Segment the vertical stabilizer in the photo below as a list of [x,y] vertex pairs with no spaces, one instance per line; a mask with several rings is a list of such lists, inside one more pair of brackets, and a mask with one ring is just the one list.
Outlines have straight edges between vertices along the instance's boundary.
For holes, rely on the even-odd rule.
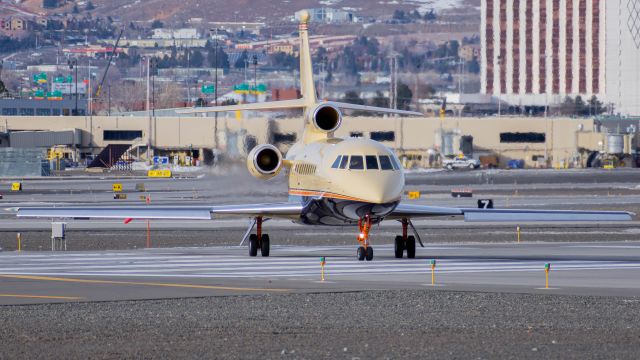
[[303,98],[308,105],[309,106],[315,105],[317,101],[316,92],[313,76],[313,72],[311,58],[308,31],[308,25],[310,18],[309,12],[305,10],[301,12],[299,30],[300,44],[299,54],[300,60],[300,77],[301,91]]

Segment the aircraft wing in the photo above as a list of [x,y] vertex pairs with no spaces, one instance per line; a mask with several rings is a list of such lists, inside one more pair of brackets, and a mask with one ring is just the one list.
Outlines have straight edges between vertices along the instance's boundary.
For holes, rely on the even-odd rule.
[[220,206],[123,206],[99,207],[77,206],[64,207],[29,207],[10,209],[18,212],[16,217],[25,218],[63,218],[86,219],[92,218],[113,219],[166,219],[189,220],[210,220],[218,215],[245,217],[262,216],[272,218],[288,218],[300,215],[303,208],[302,204],[296,203],[273,203],[267,204],[228,205]]
[[562,210],[537,210],[515,209],[493,209],[438,207],[434,206],[419,205],[399,204],[394,211],[389,217],[394,218],[412,218],[446,216],[464,216],[464,220],[470,222],[507,222],[511,221],[524,222],[542,222],[563,221],[567,222],[578,221],[630,221],[635,214],[630,212],[618,211],[584,211]]

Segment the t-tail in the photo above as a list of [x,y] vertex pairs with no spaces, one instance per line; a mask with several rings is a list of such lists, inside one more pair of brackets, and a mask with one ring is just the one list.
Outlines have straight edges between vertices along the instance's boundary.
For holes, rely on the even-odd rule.
[[376,113],[415,116],[424,116],[419,112],[410,111],[329,101],[318,101],[313,75],[308,29],[310,17],[308,11],[302,11],[299,29],[300,49],[299,53],[300,67],[300,81],[302,97],[298,99],[223,106],[191,108],[176,111],[185,114],[222,112],[250,110],[260,110],[303,109],[307,125],[305,133],[305,143],[322,137],[332,136],[333,132],[342,124],[342,110],[355,110]]

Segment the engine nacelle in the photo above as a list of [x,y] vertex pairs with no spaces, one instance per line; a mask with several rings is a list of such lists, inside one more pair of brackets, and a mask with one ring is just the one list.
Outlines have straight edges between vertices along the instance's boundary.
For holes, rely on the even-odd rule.
[[255,177],[261,179],[268,179],[277,175],[282,167],[282,159],[283,161],[282,153],[274,146],[270,144],[266,144],[264,145],[259,145],[253,148],[249,154],[247,160],[247,166],[251,174]]
[[342,122],[342,112],[337,108],[328,104],[324,104],[319,106],[315,109],[311,115],[311,121],[316,129],[323,132],[327,133],[332,132],[338,129]]

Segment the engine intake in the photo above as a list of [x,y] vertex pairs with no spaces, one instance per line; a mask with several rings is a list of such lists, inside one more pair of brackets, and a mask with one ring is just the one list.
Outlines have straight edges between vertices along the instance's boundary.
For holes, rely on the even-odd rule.
[[329,105],[319,105],[314,111],[312,115],[312,121],[316,129],[326,133],[332,132],[338,129],[342,122],[342,115],[341,111],[337,108],[333,106]]
[[264,145],[259,145],[253,148],[249,154],[247,160],[247,166],[251,174],[255,177],[261,179],[268,179],[277,175],[282,167],[282,153],[274,146],[270,144],[266,144]]

